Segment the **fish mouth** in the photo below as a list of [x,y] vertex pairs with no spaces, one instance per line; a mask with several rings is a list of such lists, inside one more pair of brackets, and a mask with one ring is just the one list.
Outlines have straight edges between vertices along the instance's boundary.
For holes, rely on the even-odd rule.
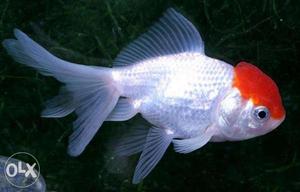
[[268,123],[267,122],[267,127],[271,129],[272,130],[273,130],[279,126],[285,119],[285,114],[283,117],[278,119],[276,117],[276,119],[271,117]]
[[273,118],[271,117],[265,125],[264,123],[264,126],[260,128],[250,129],[249,132],[252,136],[253,137],[264,135],[274,130],[275,129],[284,121],[285,117],[284,115],[283,117],[279,119],[277,118]]

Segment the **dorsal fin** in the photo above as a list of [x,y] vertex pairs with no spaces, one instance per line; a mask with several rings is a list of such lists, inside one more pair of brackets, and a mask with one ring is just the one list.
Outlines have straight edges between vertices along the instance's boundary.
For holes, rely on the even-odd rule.
[[179,53],[189,52],[193,52],[204,53],[204,44],[199,33],[192,23],[185,18],[184,16],[177,12],[173,8],[169,8],[164,14],[162,18],[149,29],[149,31],[142,35],[120,52],[114,62],[114,66],[124,66],[132,64],[154,57],[169,55]]

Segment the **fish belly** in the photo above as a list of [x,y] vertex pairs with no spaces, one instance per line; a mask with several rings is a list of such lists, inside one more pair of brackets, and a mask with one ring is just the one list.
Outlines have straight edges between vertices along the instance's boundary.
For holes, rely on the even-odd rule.
[[215,105],[222,90],[226,88],[232,84],[233,71],[232,66],[218,60],[210,58],[204,55],[196,53],[186,53],[161,57],[149,60],[136,64],[116,69],[115,75],[119,85],[123,96],[132,99],[134,105],[146,120],[158,127],[167,129],[180,138],[186,138],[201,134],[212,122],[212,115]]

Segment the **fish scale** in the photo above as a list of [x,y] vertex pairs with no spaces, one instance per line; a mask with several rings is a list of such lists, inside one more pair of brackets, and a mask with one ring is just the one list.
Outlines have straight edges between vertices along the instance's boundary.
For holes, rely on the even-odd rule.
[[204,129],[212,123],[211,114],[213,110],[212,105],[220,93],[220,91],[232,86],[233,73],[232,66],[225,63],[208,57],[202,54],[181,54],[156,58],[144,61],[127,67],[118,68],[115,72],[119,78],[115,79],[116,83],[121,87],[121,95],[130,98],[134,101],[139,100],[141,102],[138,110],[146,120],[162,128],[168,129],[172,131],[180,138],[189,138],[202,133]]

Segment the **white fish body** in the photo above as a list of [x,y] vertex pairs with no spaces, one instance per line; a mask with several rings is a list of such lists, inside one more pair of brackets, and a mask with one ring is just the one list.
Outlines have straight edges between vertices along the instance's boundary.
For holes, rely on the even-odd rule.
[[147,60],[137,64],[117,69],[113,74],[114,78],[118,85],[122,96],[128,98],[137,112],[141,113],[144,118],[154,125],[160,128],[166,129],[169,133],[173,133],[175,138],[189,138],[202,135],[208,126],[213,124],[213,115],[214,105],[218,100],[219,95],[221,91],[227,89],[232,86],[233,71],[232,66],[218,60],[210,58],[201,53],[182,53],[174,55],[159,57]]
[[[277,127],[283,120],[285,115],[277,88],[271,81],[255,69],[253,70],[273,85],[274,93],[277,99],[275,108],[269,109],[264,106],[259,106],[250,99],[243,98],[239,89],[233,87],[234,73],[234,68],[225,62],[207,57],[204,52],[204,44],[195,27],[184,17],[173,9],[168,9],[162,18],[146,33],[133,42],[120,53],[114,62],[114,68],[109,68],[81,65],[68,62],[55,57],[19,30],[15,30],[16,39],[8,39],[3,41],[3,45],[11,56],[18,62],[34,68],[44,75],[51,76],[65,84],[61,89],[60,94],[46,103],[46,109],[42,112],[42,116],[56,118],[65,116],[73,112],[77,113],[77,118],[73,125],[74,131],[69,140],[68,153],[73,156],[81,154],[100,127],[104,121],[122,121],[127,120],[139,113],[154,126],[145,131],[137,130],[134,134],[126,137],[117,150],[120,155],[131,155],[142,151],[133,179],[133,183],[137,183],[147,176],[160,160],[168,147],[172,142],[176,151],[182,153],[188,153],[201,147],[210,141],[239,140],[250,138],[267,133]],[[272,113],[277,110],[276,118],[273,118]]]

